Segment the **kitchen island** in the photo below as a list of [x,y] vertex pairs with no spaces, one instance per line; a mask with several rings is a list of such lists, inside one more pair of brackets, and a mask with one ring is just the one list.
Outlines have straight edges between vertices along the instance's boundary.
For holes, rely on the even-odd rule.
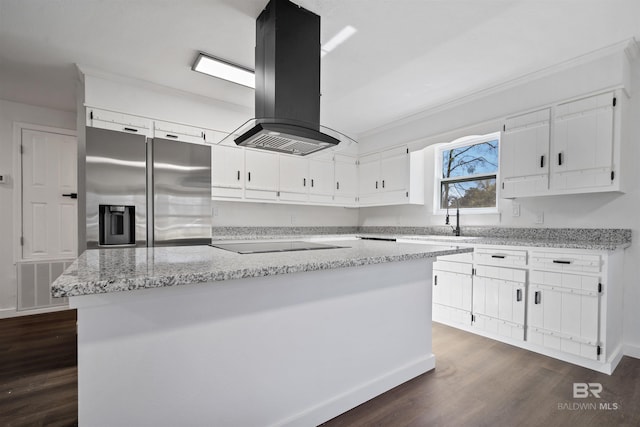
[[78,380],[80,425],[222,425],[226,426],[317,425],[436,366],[431,349],[431,265],[437,256],[467,252],[473,249],[444,245],[431,245],[350,239],[323,242],[343,248],[274,253],[240,254],[206,246],[91,250],[84,252],[53,285],[54,296],[69,296],[70,305],[78,310]]

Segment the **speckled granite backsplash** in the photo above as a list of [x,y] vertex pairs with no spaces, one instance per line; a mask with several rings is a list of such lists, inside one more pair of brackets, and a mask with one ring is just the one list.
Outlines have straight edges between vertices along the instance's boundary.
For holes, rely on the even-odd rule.
[[[305,236],[351,234],[380,234],[403,235],[451,235],[451,228],[444,226],[418,227],[396,227],[374,226],[348,227],[319,227],[213,227],[213,240],[285,238],[295,236]],[[488,237],[504,239],[515,239],[561,241],[581,241],[611,243],[630,243],[632,234],[631,229],[598,229],[576,228],[511,228],[505,227],[473,226],[461,228],[463,236],[476,237]]]

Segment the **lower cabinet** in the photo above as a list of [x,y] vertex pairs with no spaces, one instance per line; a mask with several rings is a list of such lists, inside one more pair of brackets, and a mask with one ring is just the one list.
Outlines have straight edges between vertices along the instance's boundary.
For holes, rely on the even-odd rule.
[[496,247],[476,246],[473,253],[440,258],[433,264],[433,320],[592,369],[611,374],[622,356],[623,296],[622,283],[623,251],[600,252],[590,250],[546,248]]
[[525,339],[526,271],[500,267],[478,265],[476,269],[476,274],[473,280],[473,328],[520,340]]

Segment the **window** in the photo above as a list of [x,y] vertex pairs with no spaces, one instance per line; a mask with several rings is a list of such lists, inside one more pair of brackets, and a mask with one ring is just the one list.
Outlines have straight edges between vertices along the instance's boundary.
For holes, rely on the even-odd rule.
[[489,135],[466,137],[451,143],[442,145],[437,151],[436,157],[437,161],[436,169],[438,174],[436,193],[439,199],[436,205],[440,209],[454,208],[469,209],[497,208],[497,193],[496,189],[499,159],[499,133],[489,134]]

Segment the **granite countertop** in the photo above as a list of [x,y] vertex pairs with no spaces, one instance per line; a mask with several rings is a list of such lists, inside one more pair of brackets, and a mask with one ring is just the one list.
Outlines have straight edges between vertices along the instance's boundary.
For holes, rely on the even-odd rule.
[[324,235],[323,243],[346,247],[337,249],[251,254],[240,254],[207,246],[94,249],[85,251],[52,285],[52,296],[57,297],[66,297],[209,282],[348,267],[425,258],[433,258],[444,255],[471,252],[472,248],[463,248],[446,243],[429,245],[370,240],[347,239],[327,240]]

